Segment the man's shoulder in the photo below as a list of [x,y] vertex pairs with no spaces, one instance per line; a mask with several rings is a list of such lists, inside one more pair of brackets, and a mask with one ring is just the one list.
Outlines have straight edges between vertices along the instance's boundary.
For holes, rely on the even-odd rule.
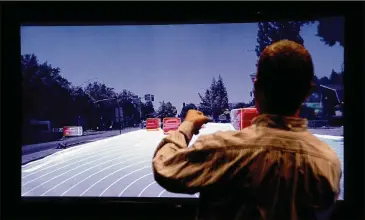
[[321,139],[317,136],[308,131],[303,136],[302,141],[305,141],[308,147],[312,152],[323,155],[326,159],[332,159],[330,160],[337,159],[338,159],[336,152],[334,149],[335,146],[332,146],[327,143]]
[[197,143],[200,143],[201,147],[212,149],[216,149],[218,150],[222,148],[225,148],[234,146],[238,146],[242,145],[245,141],[244,142],[245,138],[246,140],[244,132],[235,130],[228,130],[226,131],[218,131],[210,134],[206,134],[202,135],[197,139]]

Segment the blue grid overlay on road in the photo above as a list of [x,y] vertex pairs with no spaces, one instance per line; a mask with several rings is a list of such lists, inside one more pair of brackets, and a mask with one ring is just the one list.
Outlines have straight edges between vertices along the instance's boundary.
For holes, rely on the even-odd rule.
[[[118,197],[162,197],[197,198],[198,194],[193,195],[179,194],[167,192],[154,181],[151,165],[152,161],[152,156],[157,145],[164,136],[162,131],[149,132],[145,130],[139,130],[128,133],[86,144],[57,152],[44,158],[27,164],[22,167],[22,196],[55,196]],[[333,147],[343,164],[343,138],[332,139],[321,136],[319,138]],[[205,134],[214,132],[218,130],[232,130],[233,126],[226,124],[216,126],[212,129],[203,129],[200,134]],[[341,181],[341,191],[340,199],[343,199],[343,175]],[[197,139],[196,135],[192,141],[192,143]]]

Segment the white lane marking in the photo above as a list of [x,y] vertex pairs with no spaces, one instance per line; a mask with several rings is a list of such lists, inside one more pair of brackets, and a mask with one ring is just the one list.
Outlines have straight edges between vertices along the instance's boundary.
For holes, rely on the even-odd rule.
[[[103,160],[103,159],[108,157],[107,155],[106,157],[100,158],[100,159],[89,162],[76,167],[72,169],[58,175],[39,185],[35,187],[23,194],[21,195],[23,196],[34,190],[51,181],[61,176],[65,175],[65,174],[77,169],[80,167],[84,166],[99,160]],[[123,151],[122,153],[124,153]]]
[[342,140],[345,138],[342,136],[337,136],[325,135],[313,134],[317,137],[326,139],[337,140]]
[[50,191],[54,189],[62,184],[75,177],[83,173],[87,172],[87,171],[99,166],[112,161],[122,159],[130,156],[137,155],[135,154],[129,154],[131,155],[127,155],[115,158],[111,160],[106,160],[108,161],[103,162],[91,167],[76,174],[72,176],[61,182],[45,192],[46,193],[41,194],[41,196],[43,196]]
[[[61,151],[42,159],[43,160],[48,159],[52,161],[53,162],[58,160],[62,160],[63,161],[59,163],[57,163],[49,167],[45,168],[46,169],[48,169],[57,165],[73,160],[78,159],[78,158],[87,156],[104,151],[106,149],[111,150],[115,148],[120,148],[121,146],[122,145],[127,146],[125,141],[123,141],[123,144],[118,143],[114,144],[110,144],[114,138],[121,138],[125,139],[127,134],[131,136],[133,135],[128,133],[126,134],[123,134],[119,136],[105,139],[98,141],[86,144],[80,148],[80,145],[76,148],[72,148]],[[87,154],[83,155],[67,158],[67,160],[63,160],[65,156],[69,156],[69,154],[72,154],[81,153],[84,149]],[[32,168],[25,170],[22,171],[24,172],[31,172],[45,166],[47,164],[42,164],[35,167],[36,168]],[[133,132],[129,132],[136,136],[140,133],[139,131],[135,131]],[[21,178],[25,178],[29,176],[35,174],[33,173],[23,177]],[[136,145],[142,142],[143,140],[133,144]],[[93,151],[90,150],[92,150],[97,147],[97,150]],[[43,169],[42,169],[38,171],[40,171],[45,170]]]
[[138,181],[148,176],[153,174],[154,173],[150,173],[145,175],[144,175],[141,177],[135,180],[123,189],[123,190],[119,195],[120,198],[122,194],[131,186]]
[[[81,158],[87,156],[89,157],[83,159],[91,158],[100,152],[102,152],[102,154],[109,151],[113,151],[116,148],[122,150],[126,147],[121,147],[121,144],[117,144],[113,145],[110,145],[108,146],[108,150],[104,150],[104,148],[101,149],[97,151],[91,152],[85,155],[80,154],[82,155],[66,160],[63,160],[62,162],[54,164],[54,165],[47,167],[43,169],[38,170],[38,171],[22,177],[22,179],[26,178],[39,172],[42,171],[46,170],[58,165],[63,164],[67,162],[71,161],[77,158]],[[59,155],[58,160],[63,159],[64,159],[65,155]],[[134,144],[134,148],[135,147],[141,142],[136,142],[138,143]],[[71,163],[73,164],[81,161],[76,161],[78,162]],[[26,170],[29,171],[34,171],[32,170]],[[125,144],[125,142],[122,143]],[[41,167],[36,167],[39,168]]]
[[194,197],[199,198],[199,195],[197,194],[194,195],[196,196]]
[[152,185],[156,183],[155,181],[149,184],[144,188],[143,189],[139,194],[138,197],[140,197],[146,189],[150,187]]
[[[53,170],[38,177],[32,180],[22,184],[22,188],[23,187],[28,184],[36,180],[52,173],[59,170],[63,169],[63,168],[71,166],[71,165],[79,163],[86,160],[90,158],[95,158],[99,157],[104,154],[108,156],[106,156],[98,159],[92,160],[89,162],[85,164],[85,163],[75,168],[77,168],[83,166],[87,164],[89,164],[96,161],[106,158],[109,156],[113,156],[114,155],[110,154],[112,152],[105,152],[105,153],[93,156],[93,157],[88,157],[82,160],[78,161],[75,162],[61,167],[57,169]],[[129,153],[130,151],[125,152],[121,151],[120,153]],[[137,150],[130,150],[133,151],[139,151]],[[117,148],[115,151],[119,151]],[[138,149],[141,150],[143,149]]]
[[[95,175],[104,171],[105,170],[106,170],[117,165],[122,164],[129,161],[132,159],[124,161],[123,161],[112,165],[105,168],[99,171],[94,173],[91,175],[90,175],[84,179],[80,181],[76,184],[71,187],[67,190],[60,195],[62,196],[71,190],[78,185]],[[141,157],[136,157],[131,160],[135,159],[141,158],[144,156],[139,156]]]
[[124,167],[113,172],[104,177],[93,184],[83,192],[80,196],[82,196],[97,184],[110,176],[120,171],[135,165],[147,162],[150,162],[151,160],[150,158],[149,160],[145,160],[131,165]]
[[107,187],[99,196],[100,197],[111,187],[121,180],[130,175],[134,173],[147,168],[151,168],[151,166],[146,166],[144,167],[143,167],[139,169],[133,171],[119,178]]
[[[112,141],[111,139],[112,137],[108,138],[94,141],[90,143],[81,144],[75,147],[70,148],[59,151],[44,158],[42,160],[46,159],[50,159],[50,160],[54,157],[66,154],[70,154],[72,153],[74,154],[82,151],[86,149],[87,148],[88,152],[90,149],[88,148],[93,148],[97,146],[99,150],[101,146],[103,148],[110,145],[107,144]],[[30,167],[28,166],[33,165],[38,162],[39,164],[39,160],[28,163],[21,168],[23,168]]]
[[[56,157],[51,159],[53,159],[52,162],[59,160],[62,160],[62,162],[56,163],[43,169],[41,169],[39,168],[41,168],[48,164],[46,161],[45,163],[29,169],[25,170],[22,171],[25,172],[33,172],[33,173],[30,174],[22,177],[22,178],[26,178],[39,172],[44,170],[49,169],[55,166],[66,163],[73,160],[80,158],[84,158],[84,159],[90,158],[94,156],[100,152],[106,152],[111,151],[116,150],[115,148],[119,147],[117,146],[114,147],[111,147],[106,151],[105,150],[104,148],[97,151],[89,152],[88,154],[84,155],[82,154],[79,156],[68,158],[67,160],[63,160],[66,155],[67,157],[67,154],[59,155],[53,157]],[[40,169],[37,172],[36,169]],[[85,156],[89,156],[87,157],[85,158]],[[81,161],[76,161],[79,162]],[[36,171],[36,172],[35,172],[32,171]],[[120,148],[120,145],[119,146]]]
[[[75,147],[70,148],[62,150],[59,151],[44,158],[43,159],[52,157],[57,156],[64,153],[76,153],[86,148],[84,147],[90,148],[95,146],[93,145],[96,145],[100,147],[102,143],[106,144],[107,143],[111,141],[110,139],[111,137],[107,138],[94,141],[90,143],[86,143],[78,145]],[[38,162],[39,164],[39,160],[31,162],[30,162],[22,166],[22,168],[28,167]],[[67,140],[64,141],[67,142]],[[106,143],[104,143],[105,141]],[[103,144],[102,146],[104,146]]]
[[166,192],[166,190],[162,190],[159,194],[158,197],[161,197],[164,192]]

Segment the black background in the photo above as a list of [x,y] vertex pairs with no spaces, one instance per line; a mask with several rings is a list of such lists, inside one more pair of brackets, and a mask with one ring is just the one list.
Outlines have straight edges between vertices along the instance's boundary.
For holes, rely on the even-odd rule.
[[197,200],[165,199],[144,199],[138,200],[131,198],[116,199],[110,198],[54,198],[26,200],[22,201],[20,196],[21,184],[21,110],[20,37],[20,24],[35,25],[94,25],[117,24],[150,24],[195,23],[252,22],[260,20],[283,20],[308,19],[313,20],[321,17],[341,15],[345,17],[345,70],[344,79],[345,103],[345,125],[344,129],[345,143],[345,201],[339,201],[335,211],[335,219],[363,219],[364,210],[364,126],[365,122],[364,117],[365,112],[364,105],[364,62],[365,41],[364,30],[364,3],[360,2],[284,2],[280,3],[272,2],[137,2],[130,3],[124,2],[66,2],[36,3],[32,2],[22,3],[3,3],[1,7],[1,142],[1,204],[0,215],[5,219],[91,219],[193,219],[197,204]]

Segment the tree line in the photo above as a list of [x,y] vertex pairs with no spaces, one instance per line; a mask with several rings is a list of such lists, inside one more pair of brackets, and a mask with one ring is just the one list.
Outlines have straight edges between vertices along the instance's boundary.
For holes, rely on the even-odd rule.
[[92,129],[104,127],[113,127],[120,126],[115,124],[116,110],[119,106],[123,116],[121,122],[125,126],[131,126],[148,117],[154,116],[155,112],[152,102],[143,102],[132,92],[125,89],[118,93],[112,88],[98,81],[88,82],[87,86],[79,85],[77,86],[73,85],[66,79],[60,75],[60,68],[55,68],[46,62],[40,63],[35,54],[26,54],[21,56],[21,63],[23,82],[22,80],[23,92],[23,123],[25,127],[31,120],[48,121],[52,121],[52,127],[60,127],[79,124],[88,129]]
[[[169,102],[162,101],[156,110],[151,101],[143,102],[131,91],[125,89],[119,92],[98,81],[88,82],[86,86],[72,84],[60,74],[60,68],[52,66],[46,62],[40,63],[35,54],[26,54],[21,56],[21,64],[23,80],[23,119],[25,126],[31,119],[51,121],[53,127],[80,124],[86,129],[94,129],[100,127],[134,126],[149,117],[179,117],[184,118],[189,109],[198,109],[216,120],[222,114],[233,108],[240,108],[254,105],[253,99],[248,103],[241,102],[233,106],[229,105],[227,90],[223,82],[223,78],[219,75],[217,79],[213,78],[211,85],[203,94],[199,94],[200,102],[199,107],[192,103],[186,104],[178,115],[176,108]],[[306,24],[314,22],[291,21],[287,22],[258,22],[256,53],[258,57],[264,48],[274,42],[283,39],[293,40],[303,45],[304,41],[300,34],[301,27]],[[329,18],[318,21],[317,34],[325,44],[332,46],[338,43],[343,46],[343,19]],[[330,77],[315,78],[315,82],[325,85],[342,84],[342,77],[343,71],[338,73],[333,70]],[[122,108],[123,116],[120,124],[115,123],[116,107]]]

